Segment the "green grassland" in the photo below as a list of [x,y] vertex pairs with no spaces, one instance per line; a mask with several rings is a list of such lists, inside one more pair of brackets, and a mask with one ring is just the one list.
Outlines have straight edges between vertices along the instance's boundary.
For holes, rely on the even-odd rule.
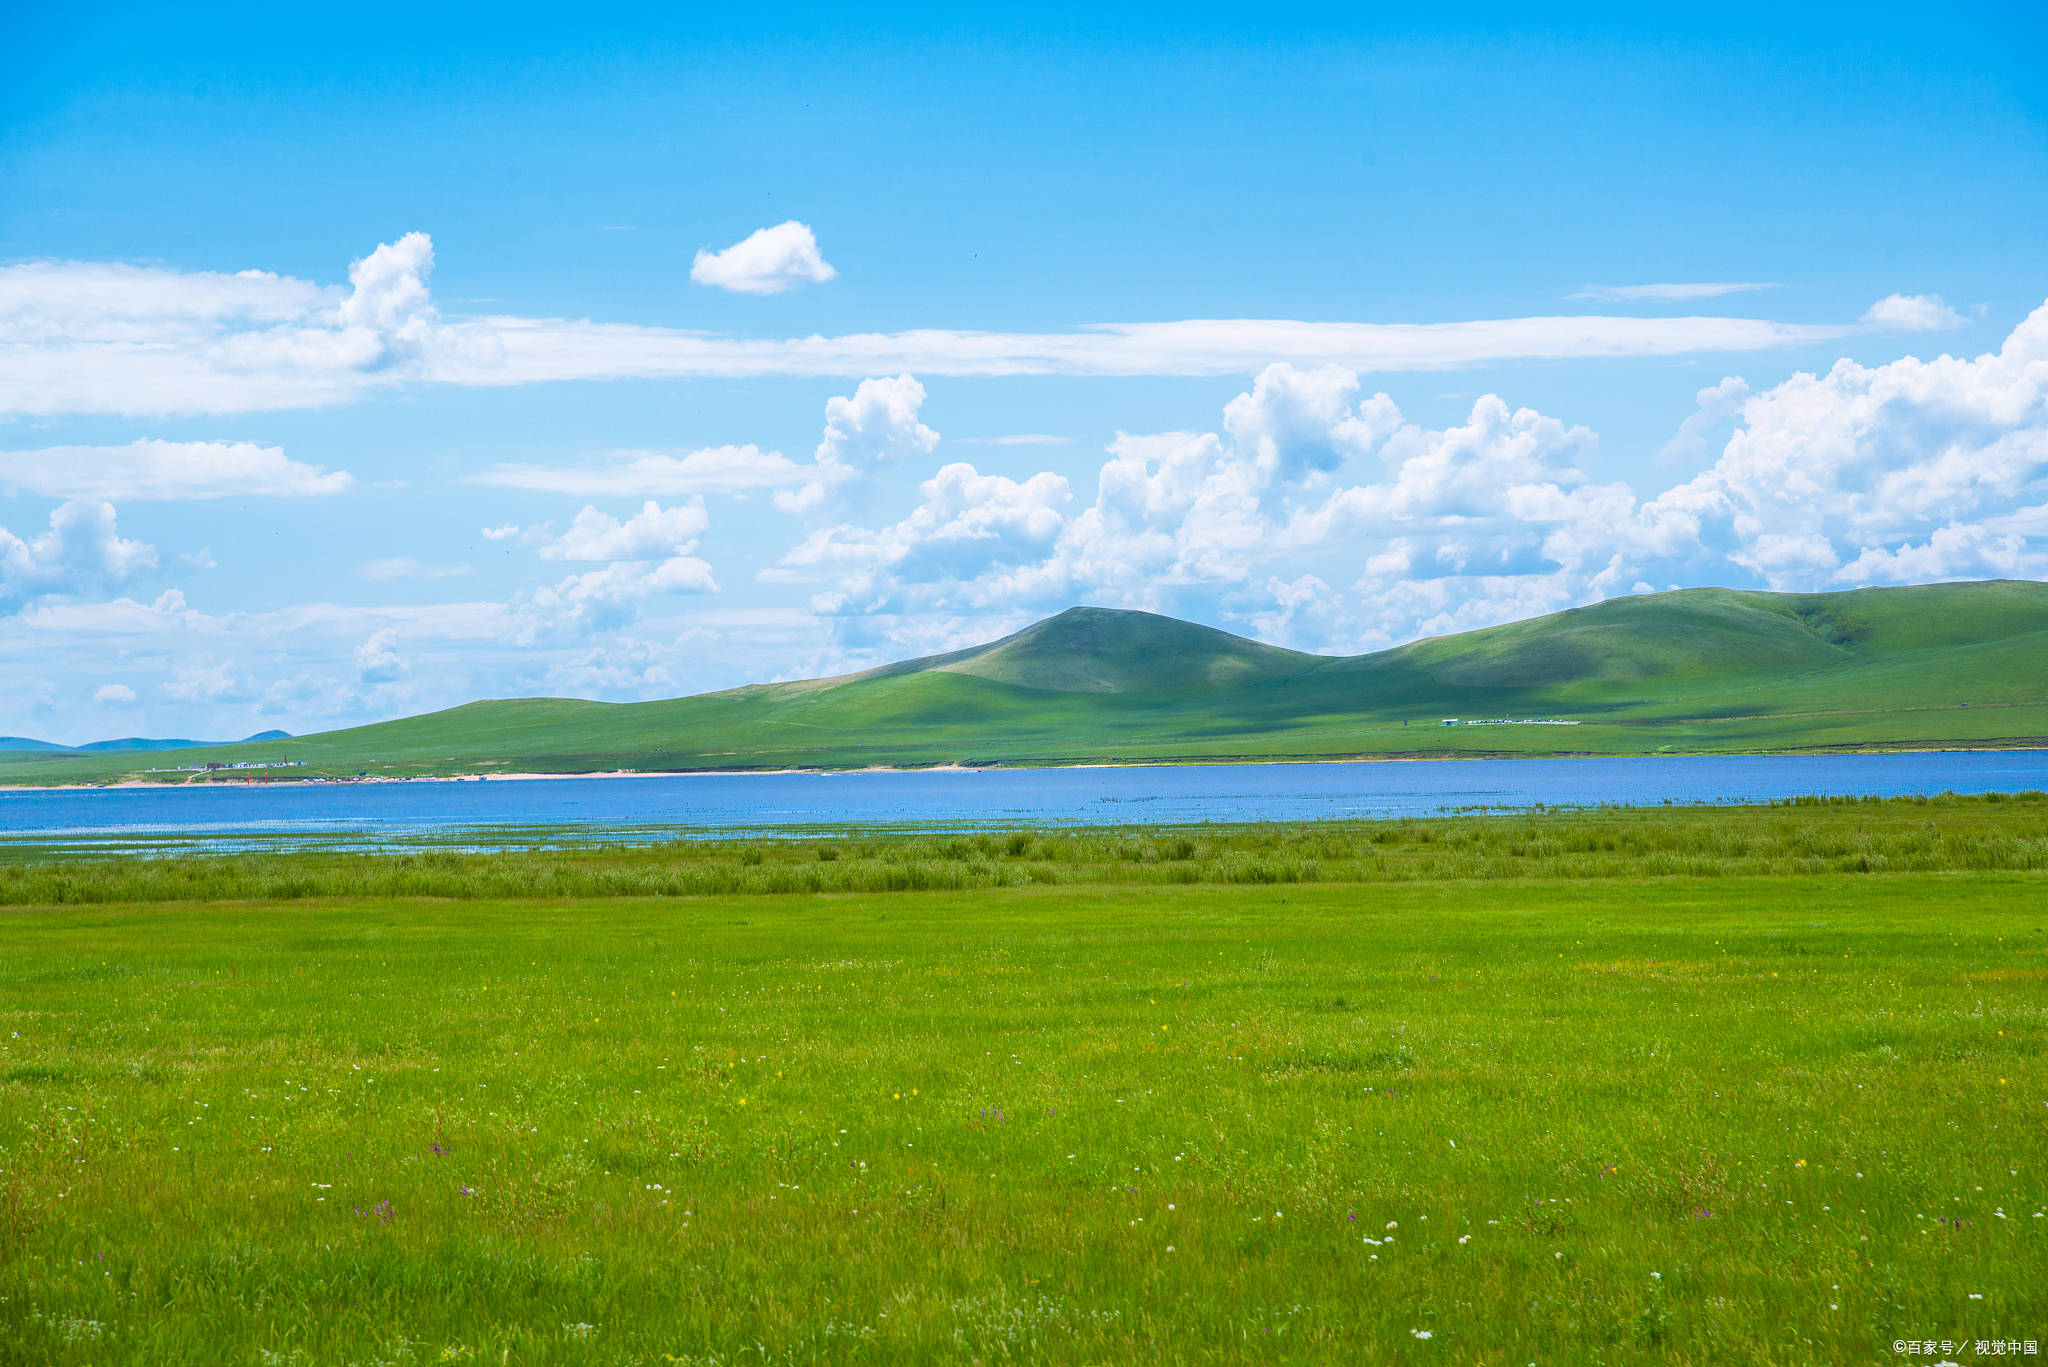
[[15,861],[0,873],[0,1364],[1153,1362],[1844,1363],[1894,1360],[1894,1340],[2048,1339],[2048,798],[2037,796],[1295,826],[722,842],[516,854]]
[[[991,645],[829,680],[751,686],[722,693],[631,705],[548,698],[482,702],[424,716],[283,741],[144,755],[0,753],[0,784],[108,782],[183,760],[305,760],[302,776],[1188,761],[1561,754],[1632,754],[2036,746],[2048,744],[2048,583],[2000,581],[1796,596],[1706,589],[1640,596],[1347,659],[1305,655],[1150,614],[1078,608]],[[1578,726],[1442,727],[1444,717],[1569,718]]]

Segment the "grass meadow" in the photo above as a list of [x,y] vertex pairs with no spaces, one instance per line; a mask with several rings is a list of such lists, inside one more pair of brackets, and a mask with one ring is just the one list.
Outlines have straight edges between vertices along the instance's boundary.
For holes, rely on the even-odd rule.
[[[2048,804],[2040,797],[1588,813],[1223,830],[858,837],[516,853],[21,859],[0,866],[0,1363],[86,1364],[1193,1362],[1616,1363],[1975,1361],[1977,1342],[2048,1338]],[[1952,1341],[1948,1352],[1895,1354],[1898,1341]]]

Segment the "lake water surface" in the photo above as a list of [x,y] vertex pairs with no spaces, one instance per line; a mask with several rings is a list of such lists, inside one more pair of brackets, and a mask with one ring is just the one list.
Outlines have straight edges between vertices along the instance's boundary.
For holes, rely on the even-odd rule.
[[1153,825],[1419,816],[1480,809],[1762,802],[1806,795],[1898,795],[2048,790],[2048,750],[1869,755],[1542,759],[635,777],[0,792],[0,843],[130,846],[267,842],[279,839],[383,843],[454,839],[478,845],[756,833],[806,834],[908,826],[949,829],[1042,825]]

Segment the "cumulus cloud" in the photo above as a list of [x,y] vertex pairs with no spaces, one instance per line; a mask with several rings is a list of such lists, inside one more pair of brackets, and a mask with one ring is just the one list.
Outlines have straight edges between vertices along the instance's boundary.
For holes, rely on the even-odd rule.
[[360,644],[354,652],[353,660],[358,680],[366,684],[390,684],[400,681],[410,673],[409,667],[396,649],[398,634],[394,628],[384,628],[374,633]]
[[1930,331],[1951,329],[1962,326],[1967,321],[1937,294],[1917,295],[1892,294],[1872,305],[1863,316],[1862,321],[1873,328],[1895,331]]
[[[1864,324],[1788,324],[1743,317],[1561,316],[1408,324],[1242,319],[1090,324],[1065,332],[1017,333],[944,329],[759,340],[674,328],[512,316],[442,318],[430,295],[433,245],[424,233],[410,233],[353,263],[348,287],[323,286],[267,274],[224,275],[84,262],[34,262],[0,268],[0,415],[228,413],[331,405],[400,385],[503,386],[556,381],[797,376],[855,378],[906,372],[946,375],[1224,376],[1251,373],[1274,360],[1305,368],[1334,364],[1356,372],[1449,369],[1519,359],[1643,356],[1780,348],[1847,336]],[[733,279],[757,278],[734,257]]]
[[622,521],[588,505],[577,514],[567,532],[541,546],[540,558],[553,561],[635,561],[668,558],[693,551],[698,536],[708,527],[708,517],[700,500],[664,509],[650,499],[638,513]]
[[964,464],[949,465],[921,488],[922,503],[907,519],[874,531],[843,523],[814,533],[779,564],[780,575],[836,581],[814,604],[827,612],[942,611],[1032,605],[1048,608],[1081,599],[1211,615],[1224,599],[1249,622],[1295,636],[1357,618],[1321,573],[1278,568],[1307,557],[1341,574],[1354,548],[1378,543],[1382,549],[1351,561],[1345,580],[1391,571],[1415,581],[1563,572],[1583,559],[1570,530],[1608,523],[1634,506],[1626,489],[1589,482],[1577,466],[1595,444],[1591,433],[1484,395],[1464,426],[1432,431],[1407,422],[1385,393],[1361,397],[1358,377],[1335,367],[1302,368],[1271,365],[1224,412],[1222,433],[1119,434],[1098,473],[1094,502],[1070,514],[1068,482],[1047,472],[1024,482],[987,476]]
[[699,250],[692,263],[691,278],[696,283],[734,292],[759,295],[779,294],[807,284],[824,283],[836,277],[837,271],[821,257],[812,228],[793,220],[754,232],[741,241],[721,251]]
[[415,231],[403,235],[397,242],[381,245],[350,267],[351,292],[339,307],[342,327],[362,329],[378,338],[388,356],[417,349],[426,341],[439,317],[430,298],[427,281],[433,266],[433,247],[427,234]]
[[911,374],[863,380],[852,396],[835,396],[827,401],[825,430],[814,453],[813,474],[801,487],[776,492],[774,505],[787,512],[808,513],[818,510],[836,490],[861,478],[869,468],[884,461],[929,453],[940,441],[939,433],[921,423],[919,415],[927,391]]
[[1875,368],[1842,359],[1824,375],[1802,373],[1742,403],[1740,424],[1711,468],[1648,501],[1626,528],[1626,543],[1605,583],[1632,581],[1646,570],[1685,576],[1717,563],[1732,563],[1773,588],[1884,582],[1982,567],[2023,567],[2026,536],[1969,531],[1970,523],[2027,516],[2048,501],[2048,305],[2021,322],[1998,351],[1967,360],[1944,355],[1927,362],[1910,356]]
[[816,454],[819,460],[860,463],[931,452],[940,436],[918,419],[927,392],[911,374],[893,377],[863,380],[853,396],[829,398],[826,408],[826,427]]
[[716,592],[718,587],[708,563],[692,555],[678,555],[656,562],[626,561],[574,575],[515,599],[513,607],[522,624],[514,639],[528,644],[545,637],[578,637],[629,626],[647,600],[663,596]]
[[1327,475],[1347,459],[1368,452],[1399,425],[1399,411],[1387,394],[1377,394],[1355,411],[1352,406],[1359,384],[1357,376],[1339,366],[1323,366],[1304,371],[1285,364],[1273,364],[1261,371],[1251,391],[1232,400],[1224,409],[1223,424],[1238,452],[1252,459],[1264,484],[1291,485],[1313,475]]
[[1588,476],[1599,443],[1591,430],[1482,394],[1463,422],[1435,429],[1405,420],[1385,395],[1362,396],[1356,377],[1339,369],[1271,367],[1224,410],[1221,431],[1119,435],[1097,474],[1094,501],[1076,509],[1060,477],[1056,497],[1028,497],[1034,481],[993,481],[967,465],[949,466],[923,487],[912,515],[874,530],[845,522],[815,531],[777,566],[776,576],[821,581],[820,610],[937,616],[1106,601],[1235,623],[1303,646],[1349,650],[1511,620],[1645,588],[1705,584],[1808,590],[1943,578],[2048,574],[2048,305],[1988,355],[1864,366],[1849,360],[1759,392],[1734,377],[1706,388],[1664,453],[1708,468],[1646,497],[1627,484]]
[[1382,453],[1389,478],[1341,490],[1314,516],[1317,521],[1372,527],[1455,520],[1460,526],[1491,519],[1527,527],[1582,520],[1610,512],[1613,487],[1588,485],[1575,463],[1590,454],[1597,440],[1588,429],[1568,425],[1530,409],[1511,409],[1499,397],[1489,394],[1476,399],[1466,424],[1437,431],[1405,423],[1391,433]]
[[1002,586],[985,581],[1044,559],[1053,549],[1064,522],[1059,509],[1072,498],[1066,479],[1047,471],[1022,482],[981,473],[966,462],[946,465],[920,486],[921,503],[905,520],[872,532],[844,524],[816,531],[782,560],[784,568],[821,575],[841,586],[816,598],[816,606],[830,612],[885,610],[897,600],[896,589],[903,585],[979,586],[984,604],[1001,598]]
[[599,565],[516,597],[509,606],[514,622],[510,638],[528,644],[546,638],[577,638],[630,625],[646,602],[660,597],[717,592],[718,586],[709,563],[695,554],[700,534],[708,528],[708,516],[700,499],[665,508],[649,499],[637,514],[621,519],[589,505],[579,512],[567,530],[557,535],[547,528],[528,528],[522,538],[536,543],[541,560]]
[[238,496],[295,496],[335,494],[355,483],[348,474],[290,460],[280,448],[241,443],[139,439],[123,446],[61,446],[0,452],[0,486],[54,497],[133,501],[199,500]]
[[96,703],[107,705],[126,705],[136,702],[138,696],[132,688],[126,685],[117,683],[104,685],[95,690],[93,698]]
[[[827,401],[824,430],[811,462],[804,463],[751,444],[705,448],[678,455],[664,452],[630,451],[613,453],[603,465],[562,467],[509,463],[466,479],[475,484],[586,496],[676,497],[741,493],[772,488],[776,507],[801,514],[822,508],[836,490],[863,477],[872,467],[890,460],[930,453],[940,436],[918,419],[927,391],[911,374],[863,380],[851,396],[835,396]],[[518,528],[485,530],[486,537],[514,535]]]
[[2048,578],[2048,541],[2040,534],[2048,529],[2038,525],[2029,530],[1993,524],[1951,524],[1935,528],[1920,542],[1905,541],[1893,547],[1869,547],[1837,570],[1833,578],[1843,584],[1904,583],[1983,578]]
[[64,503],[51,513],[48,529],[30,541],[0,527],[0,612],[14,610],[46,598],[75,596],[113,588],[158,563],[154,547],[118,536],[114,506],[103,501],[80,499]]
[[1743,378],[1731,376],[1696,392],[1696,410],[1682,421],[1676,433],[1658,451],[1658,461],[1668,464],[1694,463],[1704,458],[1709,451],[1710,435],[1733,420],[1749,393],[1749,386]]

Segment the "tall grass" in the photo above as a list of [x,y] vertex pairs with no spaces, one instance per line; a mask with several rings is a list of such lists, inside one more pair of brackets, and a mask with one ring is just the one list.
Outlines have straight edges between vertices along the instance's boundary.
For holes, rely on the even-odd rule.
[[869,834],[816,839],[678,840],[646,846],[475,852],[442,849],[399,853],[246,853],[141,859],[59,855],[0,863],[0,906],[347,898],[566,899],[952,891],[1074,884],[1269,884],[2025,871],[2048,870],[2048,795],[2030,794],[1899,799],[1810,799],[1761,807],[1616,809],[1372,822],[1330,822],[1168,829],[1022,830],[943,834]]

